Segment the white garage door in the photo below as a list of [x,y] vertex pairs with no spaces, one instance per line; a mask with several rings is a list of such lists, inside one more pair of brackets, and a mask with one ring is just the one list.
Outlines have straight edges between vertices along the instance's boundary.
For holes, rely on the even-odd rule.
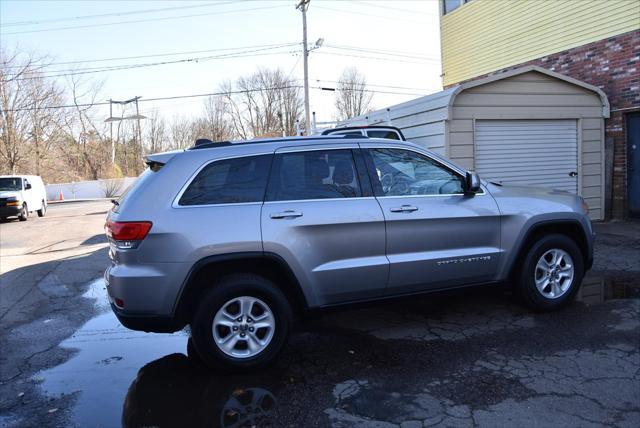
[[483,179],[511,184],[548,187],[577,193],[577,166],[578,162],[577,139],[577,121],[573,120],[477,120],[476,124],[475,141],[475,160],[476,170]]

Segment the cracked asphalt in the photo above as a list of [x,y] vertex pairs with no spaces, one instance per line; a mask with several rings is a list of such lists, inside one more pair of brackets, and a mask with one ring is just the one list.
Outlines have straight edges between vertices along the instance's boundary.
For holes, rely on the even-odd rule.
[[123,329],[109,310],[101,275],[107,263],[107,248],[101,233],[107,202],[92,202],[52,206],[47,217],[0,224],[0,426],[161,427],[211,426],[456,427],[640,427],[640,222],[597,224],[595,267],[583,284],[577,300],[562,311],[548,314],[531,313],[516,303],[505,289],[486,288],[446,293],[328,313],[300,324],[275,367],[256,373],[226,374],[207,372],[189,352],[187,331],[170,334],[149,334]]

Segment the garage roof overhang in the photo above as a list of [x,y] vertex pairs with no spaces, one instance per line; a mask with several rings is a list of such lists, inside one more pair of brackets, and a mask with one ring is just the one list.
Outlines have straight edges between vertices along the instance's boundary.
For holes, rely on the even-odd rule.
[[452,108],[456,95],[467,89],[490,83],[533,71],[561,80],[597,93],[602,102],[602,114],[604,118],[610,118],[610,107],[607,96],[600,88],[559,73],[554,72],[538,66],[527,66],[515,69],[458,85],[454,87],[449,99],[448,110],[448,118],[452,118]]

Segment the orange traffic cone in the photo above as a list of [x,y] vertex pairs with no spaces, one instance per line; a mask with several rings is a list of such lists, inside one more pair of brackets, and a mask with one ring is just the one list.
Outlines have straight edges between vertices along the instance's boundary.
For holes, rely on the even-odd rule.
[[63,192],[61,189],[59,195],[59,200],[62,201],[64,201],[64,197]]

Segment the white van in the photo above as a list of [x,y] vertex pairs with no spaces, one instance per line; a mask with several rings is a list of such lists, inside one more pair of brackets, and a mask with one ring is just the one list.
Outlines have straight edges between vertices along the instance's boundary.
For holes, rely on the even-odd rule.
[[43,217],[46,213],[47,205],[46,189],[40,176],[24,175],[8,175],[6,176],[0,176],[0,219],[5,219],[8,217],[17,216],[20,221],[26,221],[30,213],[36,211],[39,217]]

